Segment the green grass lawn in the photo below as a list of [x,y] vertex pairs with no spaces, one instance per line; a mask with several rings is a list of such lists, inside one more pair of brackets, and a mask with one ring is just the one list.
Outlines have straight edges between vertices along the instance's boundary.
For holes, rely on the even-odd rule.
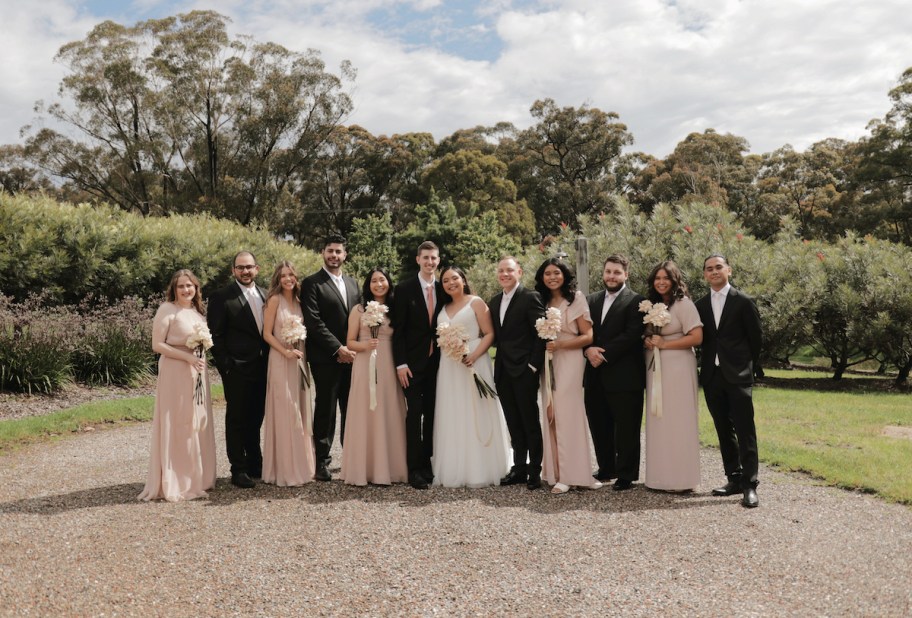
[[[44,440],[51,440],[93,427],[151,420],[154,406],[154,396],[146,396],[126,399],[103,400],[79,405],[75,407],[46,415],[4,421],[0,421],[0,455],[18,447]],[[223,390],[221,385],[213,385],[211,390],[214,401],[223,400]]]
[[[830,392],[761,386],[754,389],[755,415],[761,461],[785,470],[805,472],[831,485],[876,493],[889,500],[912,505],[912,440],[882,435],[886,426],[912,427],[912,395],[877,391]],[[701,395],[700,436],[704,444],[717,446],[718,442],[710,416]],[[802,372],[772,370],[772,377],[807,378]]]

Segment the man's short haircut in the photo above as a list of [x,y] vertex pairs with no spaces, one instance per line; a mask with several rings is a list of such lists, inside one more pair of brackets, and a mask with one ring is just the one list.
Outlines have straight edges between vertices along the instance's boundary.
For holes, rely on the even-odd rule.
[[609,263],[615,263],[621,265],[625,273],[629,272],[628,271],[629,265],[629,261],[627,257],[619,253],[615,253],[608,256],[605,260],[603,266],[603,271],[605,266]]
[[253,260],[255,265],[257,262],[255,255],[251,251],[247,250],[242,250],[236,253],[232,261],[232,267],[234,267],[236,263],[237,258],[244,255],[249,255]]
[[716,258],[721,259],[725,265],[729,265],[727,258],[723,255],[719,253],[713,253],[708,256],[704,259],[704,263],[703,265],[705,269],[707,261],[711,259]]
[[421,252],[426,250],[439,252],[439,248],[433,241],[427,240],[419,244],[417,251],[416,256],[420,256]]
[[346,238],[340,234],[330,234],[324,238],[323,244],[322,246],[324,251],[330,244],[340,244],[344,247],[347,242]]

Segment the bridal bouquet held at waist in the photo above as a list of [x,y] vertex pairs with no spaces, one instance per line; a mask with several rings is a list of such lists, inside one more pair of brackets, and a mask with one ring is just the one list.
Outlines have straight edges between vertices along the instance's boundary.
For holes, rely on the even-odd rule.
[[[283,325],[281,336],[283,343],[290,349],[300,349],[301,344],[305,341],[307,333],[306,328],[303,324],[302,317],[295,314],[287,321]],[[301,374],[302,386],[305,390],[309,388],[311,384],[308,369],[303,358],[298,358],[297,363]]]
[[[654,335],[661,335],[661,329],[670,323],[671,317],[667,306],[663,303],[652,303],[646,299],[639,304],[639,311],[645,314],[643,320],[646,325],[645,338]],[[661,356],[661,350],[655,347],[649,367],[654,373],[651,391],[651,400],[649,412],[655,416],[661,418],[662,414]]]
[[[389,311],[389,307],[376,301],[369,301],[366,306],[361,318],[361,323],[369,328],[372,339],[377,339],[379,335],[379,330]],[[377,369],[377,351],[375,347],[371,352],[369,363],[369,375],[373,378],[369,380],[370,404],[370,409],[375,410],[377,406],[377,402],[376,385],[378,380]]]
[[[539,338],[548,341],[554,341],[558,338],[561,328],[561,313],[559,309],[550,306],[545,312],[545,316],[536,320],[535,325]],[[543,393],[544,405],[546,408],[552,404],[552,392],[555,388],[555,381],[553,363],[553,351],[546,350],[545,358],[547,367],[545,374],[545,393]]]
[[[206,325],[198,323],[194,325],[194,331],[188,338],[186,342],[186,346],[191,349],[196,357],[202,359],[206,351],[210,349],[213,345],[211,334]],[[202,372],[198,372],[196,378],[194,392],[194,400],[196,404],[202,404],[204,401],[204,393],[202,376]]]
[[[469,353],[468,341],[469,337],[464,327],[458,324],[440,323],[437,328],[437,337],[438,345],[444,355],[460,363]],[[497,396],[495,389],[478,375],[474,368],[469,367],[475,383],[479,396],[485,398]]]

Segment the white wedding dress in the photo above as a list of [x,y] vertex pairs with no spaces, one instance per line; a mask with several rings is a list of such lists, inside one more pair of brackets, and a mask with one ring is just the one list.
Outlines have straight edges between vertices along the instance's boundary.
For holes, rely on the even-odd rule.
[[[470,369],[442,353],[438,373],[434,422],[432,467],[435,477],[434,484],[449,487],[480,487],[496,485],[509,469],[507,434],[501,406],[496,398],[483,398],[479,395]],[[438,324],[448,323],[462,325],[469,337],[469,349],[473,350],[478,346],[480,329],[472,306],[474,299],[451,317],[447,315],[448,305],[439,313]],[[490,385],[494,386],[492,361],[485,353],[473,364],[476,373]]]

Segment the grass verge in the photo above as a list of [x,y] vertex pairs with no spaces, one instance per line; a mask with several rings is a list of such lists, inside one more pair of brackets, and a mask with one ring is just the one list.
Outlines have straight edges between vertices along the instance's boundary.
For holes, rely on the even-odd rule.
[[[787,388],[758,387],[754,389],[755,415],[761,461],[788,471],[804,472],[830,485],[875,493],[891,501],[912,505],[912,439],[884,435],[885,426],[912,428],[912,396],[904,393],[880,392],[876,388],[869,392],[828,392]],[[718,442],[711,418],[701,395],[700,432],[701,441],[706,445],[717,446]]]
[[[37,442],[53,440],[72,433],[84,431],[88,428],[97,428],[151,420],[154,407],[154,396],[143,396],[132,398],[105,400],[87,403],[46,415],[4,421],[0,421],[0,455],[5,454],[19,447]],[[223,390],[221,385],[212,385],[213,403],[223,401]]]

